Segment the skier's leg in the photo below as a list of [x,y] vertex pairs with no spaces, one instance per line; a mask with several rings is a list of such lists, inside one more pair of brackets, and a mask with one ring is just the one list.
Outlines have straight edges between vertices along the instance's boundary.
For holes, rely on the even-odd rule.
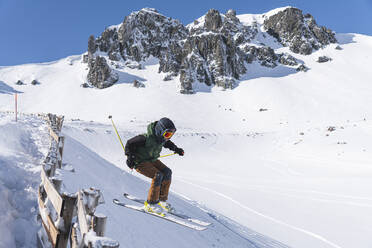
[[167,201],[169,192],[169,189],[171,184],[172,170],[165,165],[159,160],[158,160],[154,162],[154,166],[160,171],[163,173],[163,178],[160,189],[160,193],[159,200],[162,201]]
[[153,204],[159,202],[160,190],[161,184],[163,180],[163,173],[158,170],[154,165],[154,163],[149,162],[145,162],[136,166],[136,170],[141,174],[147,177],[152,178],[152,181],[151,186],[148,193],[147,202],[151,204]]

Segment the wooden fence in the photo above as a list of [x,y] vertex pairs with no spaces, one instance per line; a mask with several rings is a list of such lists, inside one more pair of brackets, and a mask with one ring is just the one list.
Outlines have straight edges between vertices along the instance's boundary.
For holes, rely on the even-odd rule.
[[107,217],[101,214],[94,213],[98,204],[104,203],[103,197],[100,191],[96,189],[91,188],[90,190],[81,190],[78,194],[77,210],[78,222],[73,226],[72,230],[71,241],[71,248],[76,248],[84,246],[93,247],[119,247],[119,243],[116,241],[103,236],[105,235]]
[[100,190],[96,189],[82,190],[76,193],[72,194],[61,193],[62,180],[56,178],[56,170],[62,168],[62,159],[64,143],[64,137],[60,135],[64,118],[49,114],[44,117],[48,123],[51,141],[49,151],[42,165],[41,174],[41,183],[39,187],[38,194],[39,213],[43,228],[37,233],[37,244],[38,248],[45,248],[51,246],[55,248],[66,248],[70,241],[70,247],[75,248],[94,247],[119,247],[119,243],[104,236],[107,217],[94,212],[99,203],[104,203]]

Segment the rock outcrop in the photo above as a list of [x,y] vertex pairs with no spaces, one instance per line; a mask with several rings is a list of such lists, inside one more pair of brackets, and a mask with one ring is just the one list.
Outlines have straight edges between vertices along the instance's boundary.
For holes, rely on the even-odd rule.
[[319,63],[323,63],[333,60],[329,57],[325,56],[322,56],[318,57],[318,58],[317,62]]
[[244,37],[248,39],[248,35],[243,36],[242,32],[249,32],[241,25],[239,20],[231,10],[227,16],[222,16],[217,10],[211,9],[206,15],[203,20],[203,24],[197,23],[194,25],[189,26],[190,35],[185,42],[183,49],[183,56],[180,79],[183,94],[192,92],[191,84],[195,81],[203,82],[209,85],[217,85],[226,88],[233,88],[235,80],[239,79],[239,75],[245,73],[246,69],[244,65],[245,55],[238,46],[234,38],[240,36]]
[[133,83],[133,87],[138,88],[142,88],[146,86],[141,82],[137,80],[134,80]]
[[304,65],[300,65],[297,69],[296,67],[296,71],[301,71],[306,72],[310,69]]
[[117,73],[113,72],[112,71],[110,67],[108,65],[105,58],[100,56],[96,56],[96,57],[90,59],[89,62],[89,71],[87,77],[88,81],[91,85],[100,89],[106,88],[113,85],[118,79],[119,78]]
[[124,60],[143,61],[152,56],[159,59],[159,72],[165,72],[177,75],[179,71],[181,62],[181,53],[184,39],[188,36],[188,31],[179,21],[160,14],[154,9],[149,8],[145,8],[126,17],[118,31],[118,41],[121,55]]
[[41,83],[35,79],[33,81],[32,79],[31,85],[38,85]]
[[[296,66],[301,70],[307,70],[306,66],[302,65],[295,57],[287,53],[276,54],[273,48],[264,44],[271,36],[275,37],[283,46],[288,46],[293,53],[307,54],[328,44],[337,42],[334,33],[327,28],[318,26],[311,14],[303,15],[301,10],[289,7],[254,19],[251,23],[242,23],[233,9],[224,14],[212,9],[204,16],[185,27],[177,20],[165,16],[150,7],[132,13],[119,25],[109,27],[96,40],[92,35],[88,41],[88,53],[84,56],[83,61],[88,63],[89,70],[88,80],[91,85],[98,88],[104,88],[110,86],[118,80],[118,74],[114,71],[125,67],[133,69],[144,69],[145,61],[151,58],[157,58],[159,65],[158,72],[165,73],[164,81],[170,80],[179,75],[182,93],[192,93],[195,83],[200,82],[210,86],[217,85],[224,88],[233,88],[241,75],[247,73],[248,65],[253,63],[270,68],[274,68],[279,65],[292,67]],[[106,59],[112,61],[107,64]]]
[[301,10],[296,8],[287,8],[275,14],[268,17],[264,22],[264,26],[268,33],[273,36],[282,44],[289,47],[292,52],[308,55],[312,53],[313,49],[316,50],[328,44],[337,42],[335,35],[331,30],[317,25],[313,17],[309,14],[303,15]]
[[279,55],[279,62],[284,65],[294,66],[298,65],[298,63],[297,59],[289,54],[284,53]]

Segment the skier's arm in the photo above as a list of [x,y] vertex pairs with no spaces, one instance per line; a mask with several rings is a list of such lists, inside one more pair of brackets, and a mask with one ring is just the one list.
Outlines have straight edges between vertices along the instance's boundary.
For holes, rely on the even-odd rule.
[[132,155],[136,150],[138,146],[139,147],[145,145],[146,141],[146,137],[143,135],[138,135],[128,140],[125,146],[125,155],[128,156]]
[[175,151],[175,150],[177,147],[172,141],[168,140],[164,143],[163,147],[166,148],[170,149],[171,151]]
[[185,155],[184,154],[184,150],[182,148],[178,148],[172,141],[169,140],[165,142],[163,146],[164,147],[169,149],[173,151],[181,156]]

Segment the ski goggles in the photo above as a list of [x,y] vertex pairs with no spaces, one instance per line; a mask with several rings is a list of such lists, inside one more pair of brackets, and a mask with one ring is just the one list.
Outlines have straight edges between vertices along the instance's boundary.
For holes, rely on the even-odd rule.
[[175,131],[176,130],[167,130],[163,133],[163,136],[165,139],[169,139],[174,135]]

